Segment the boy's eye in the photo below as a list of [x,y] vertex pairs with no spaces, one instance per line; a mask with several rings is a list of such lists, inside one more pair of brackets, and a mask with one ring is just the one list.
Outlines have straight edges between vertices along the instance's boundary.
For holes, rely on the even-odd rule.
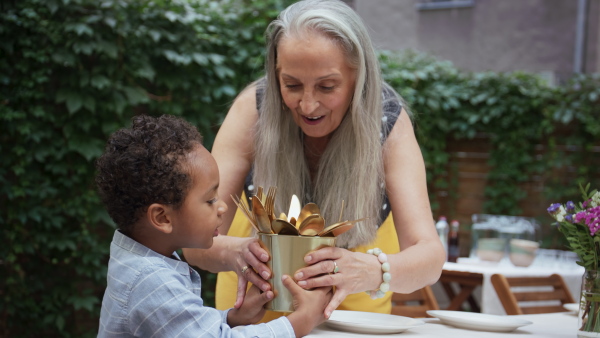
[[218,200],[218,198],[214,198],[210,200],[207,202],[210,204],[215,204]]

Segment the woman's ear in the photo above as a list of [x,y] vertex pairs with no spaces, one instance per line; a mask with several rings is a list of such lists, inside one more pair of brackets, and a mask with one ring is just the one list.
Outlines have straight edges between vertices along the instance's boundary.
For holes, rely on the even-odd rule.
[[167,234],[172,233],[173,227],[172,208],[168,206],[162,204],[154,203],[149,206],[147,211],[147,215],[149,223],[157,230]]

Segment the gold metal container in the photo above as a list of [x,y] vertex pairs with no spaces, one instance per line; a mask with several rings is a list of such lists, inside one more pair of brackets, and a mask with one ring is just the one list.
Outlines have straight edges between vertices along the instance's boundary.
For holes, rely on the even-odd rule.
[[272,278],[271,285],[276,297],[265,305],[268,310],[280,312],[293,312],[293,298],[291,294],[281,281],[281,277],[286,274],[293,278],[293,274],[299,269],[305,266],[304,257],[307,253],[317,250],[324,247],[330,247],[335,246],[336,237],[295,236],[259,233],[259,239],[262,243],[264,247],[269,253],[271,258],[267,264],[272,272]]

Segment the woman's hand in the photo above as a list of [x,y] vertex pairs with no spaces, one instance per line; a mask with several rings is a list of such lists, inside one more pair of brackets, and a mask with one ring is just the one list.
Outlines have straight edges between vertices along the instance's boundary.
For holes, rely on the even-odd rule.
[[[309,266],[300,269],[294,274],[294,278],[298,281],[298,285],[305,289],[311,289],[319,287],[331,286],[335,286],[336,290],[331,300],[325,309],[325,316],[328,318],[331,314],[340,304],[345,299],[347,295],[377,288],[382,282],[381,264],[379,264],[375,256],[362,253],[356,253],[344,249],[332,247],[328,247],[307,254],[304,259]],[[337,266],[337,273],[334,272]]]
[[257,286],[264,292],[271,290],[271,286],[266,280],[271,277],[271,271],[265,263],[269,260],[269,256],[266,250],[263,249],[256,238],[239,238],[233,243],[233,247],[237,249],[236,251],[234,266],[231,268],[237,273],[238,277],[237,296],[234,306],[237,310],[243,303],[247,288],[247,283],[249,282]]

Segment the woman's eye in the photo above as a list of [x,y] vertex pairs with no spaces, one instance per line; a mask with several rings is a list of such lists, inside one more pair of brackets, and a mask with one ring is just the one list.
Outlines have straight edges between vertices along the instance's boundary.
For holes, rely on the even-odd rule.
[[334,89],[336,87],[332,86],[321,86],[321,89],[325,91],[330,91]]
[[294,84],[286,84],[285,87],[289,89],[296,89],[300,87],[300,85]]

